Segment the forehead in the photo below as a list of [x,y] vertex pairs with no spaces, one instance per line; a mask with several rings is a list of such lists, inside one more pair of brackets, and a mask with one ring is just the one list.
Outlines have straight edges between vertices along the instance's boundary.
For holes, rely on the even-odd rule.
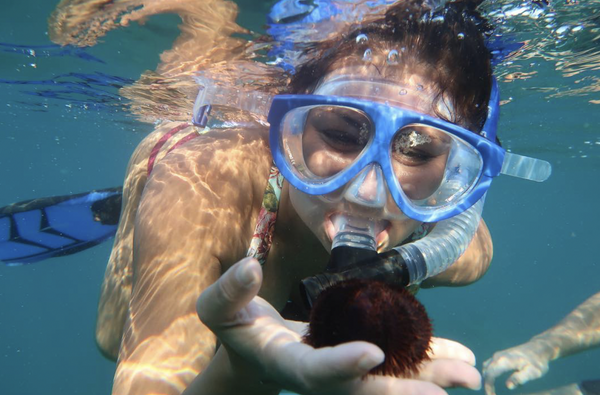
[[388,104],[416,111],[433,116],[440,115],[447,119],[453,119],[451,106],[447,100],[435,100],[438,90],[435,84],[419,73],[406,71],[388,73],[383,76],[379,69],[372,64],[364,65],[357,65],[336,67],[319,81],[314,93],[320,95],[330,95],[359,98]]

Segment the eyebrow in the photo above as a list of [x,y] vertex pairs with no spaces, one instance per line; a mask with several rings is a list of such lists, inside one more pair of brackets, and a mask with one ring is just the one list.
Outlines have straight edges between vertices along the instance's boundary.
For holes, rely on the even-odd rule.
[[344,121],[350,125],[360,129],[362,126],[361,122],[353,118],[352,116],[348,115],[341,115],[341,117]]
[[325,113],[336,117],[341,119],[349,125],[355,127],[359,129],[362,127],[362,121],[355,119],[354,115],[355,115],[354,111],[344,108],[339,108],[338,106],[337,111],[324,111]]

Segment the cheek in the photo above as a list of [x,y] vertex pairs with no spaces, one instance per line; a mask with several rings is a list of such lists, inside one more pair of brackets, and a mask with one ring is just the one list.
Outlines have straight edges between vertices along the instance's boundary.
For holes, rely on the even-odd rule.
[[439,187],[444,177],[447,155],[445,155],[433,159],[425,164],[417,166],[404,166],[394,162],[394,170],[397,175],[403,191],[410,199],[417,200],[425,199],[433,194]]
[[421,222],[407,218],[400,221],[393,221],[391,226],[388,231],[390,239],[390,247],[398,246],[403,242],[418,229],[421,224]]
[[334,176],[351,164],[353,159],[333,150],[320,138],[314,130],[306,130],[303,136],[302,143],[303,158],[306,166],[316,176],[323,178]]
[[326,208],[324,204],[320,204],[319,199],[313,196],[308,195],[292,187],[291,186],[289,194],[291,205],[297,214],[307,226],[313,230],[322,228],[325,217]]

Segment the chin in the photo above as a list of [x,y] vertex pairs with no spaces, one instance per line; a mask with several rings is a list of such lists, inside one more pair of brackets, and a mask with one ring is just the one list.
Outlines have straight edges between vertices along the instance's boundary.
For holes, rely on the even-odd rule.
[[368,374],[402,377],[410,377],[417,373],[421,363],[429,359],[428,355],[432,333],[432,326],[424,307],[411,293],[402,287],[372,280],[355,279],[339,283],[324,290],[315,303],[311,311],[308,334],[304,337],[304,342],[316,348],[332,346],[353,341],[367,341],[380,347],[385,352],[385,361],[371,370]]

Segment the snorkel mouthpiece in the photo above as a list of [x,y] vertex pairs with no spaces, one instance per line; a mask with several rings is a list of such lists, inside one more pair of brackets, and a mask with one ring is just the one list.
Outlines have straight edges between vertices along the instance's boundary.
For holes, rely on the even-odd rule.
[[[396,247],[379,255],[373,250],[362,249],[368,252],[359,252],[349,258],[353,250],[332,251],[330,262],[325,272],[302,280],[300,287],[306,306],[310,309],[323,289],[342,281],[356,278],[363,279],[371,279],[404,286],[420,283],[424,280],[444,271],[464,253],[475,234],[479,224],[484,203],[483,198],[473,206],[459,215],[439,222],[429,235],[419,240]],[[341,245],[343,249],[357,248]]]
[[332,250],[341,247],[350,247],[373,251],[377,249],[375,238],[375,223],[373,220],[339,214],[334,214],[331,219],[334,227],[335,233],[332,244]]
[[350,270],[360,270],[364,263],[377,259],[376,228],[375,221],[368,219],[341,214],[334,214],[331,218],[335,233],[332,244],[330,259],[324,273],[301,281],[301,291],[305,298],[306,307],[310,308],[322,290],[333,284],[343,280],[338,274]]
[[345,267],[351,265],[373,258],[377,256],[377,247],[375,239],[376,235],[375,230],[375,222],[372,220],[340,214],[334,214],[331,219],[335,232],[333,239],[330,259],[325,271],[336,271],[341,270]]

